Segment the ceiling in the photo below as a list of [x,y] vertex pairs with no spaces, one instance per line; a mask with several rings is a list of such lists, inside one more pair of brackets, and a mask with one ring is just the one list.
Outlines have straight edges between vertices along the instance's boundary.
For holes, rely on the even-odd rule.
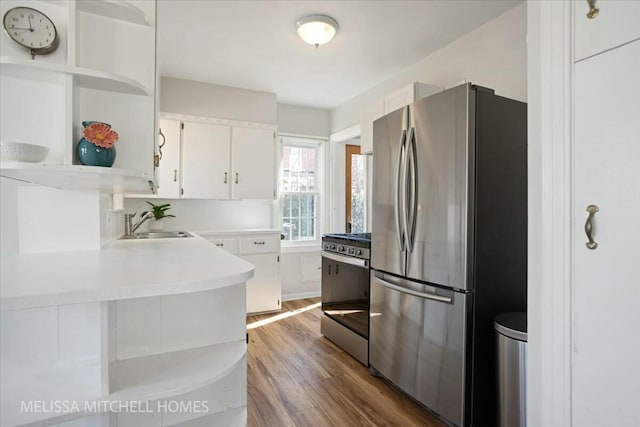
[[[238,1],[162,0],[158,3],[158,29],[161,75],[222,85],[277,93],[278,102],[328,109],[335,107],[385,80],[440,48],[518,4],[521,0],[329,1]],[[326,14],[337,20],[340,28],[333,41],[316,49],[298,38],[295,28],[296,21],[307,14]]]

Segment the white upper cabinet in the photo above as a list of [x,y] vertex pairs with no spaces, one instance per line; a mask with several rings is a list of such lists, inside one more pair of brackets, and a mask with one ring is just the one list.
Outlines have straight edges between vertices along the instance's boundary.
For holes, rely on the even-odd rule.
[[371,104],[370,104],[363,109],[361,123],[361,132],[360,136],[361,152],[363,154],[369,154],[373,152],[373,122],[385,114],[385,104],[384,100],[380,100]]
[[[42,12],[52,20],[60,37],[59,47],[52,53],[31,58],[28,52],[3,33],[0,37],[0,93],[2,104],[0,109],[1,139],[48,146],[49,153],[41,165],[2,162],[2,176],[47,185],[63,185],[67,188],[120,192],[137,191],[150,192],[152,187],[147,183],[155,180],[154,159],[156,144],[156,0],[140,1],[79,0],[75,1],[28,1],[3,0],[0,4],[0,14],[4,15],[12,7],[27,6]],[[98,121],[108,123],[119,135],[119,141],[115,144],[116,158],[112,168],[82,166],[76,154],[77,144],[82,136],[82,121]],[[65,179],[58,179],[58,174],[64,174]]]
[[232,171],[233,175],[232,194],[233,199],[274,199],[276,195],[275,144],[275,134],[273,130],[265,129],[234,127],[232,133]]
[[362,113],[360,141],[362,154],[371,154],[373,151],[373,122],[379,118],[389,113],[412,103],[420,99],[435,93],[442,91],[442,88],[417,82],[414,82],[395,91],[386,94],[383,99],[371,104],[365,106]]
[[587,15],[590,9],[586,0],[575,1],[574,8],[575,36],[575,60],[578,61],[640,38],[640,1],[620,0],[599,0],[595,2],[595,6],[598,10],[598,14],[590,19]]
[[227,199],[231,196],[229,192],[230,174],[230,149],[231,131],[230,127],[204,123],[198,123],[184,122],[183,127],[182,170],[182,191],[180,195],[184,198]]
[[180,179],[181,167],[180,163],[181,157],[181,124],[178,120],[159,119],[159,133],[158,150],[160,154],[158,169],[157,183],[158,185],[157,196],[163,198],[177,198],[180,194]]
[[271,125],[206,118],[166,113],[162,113],[159,123],[161,132],[159,144],[164,143],[158,169],[158,197],[165,198],[217,199],[276,199],[276,173],[275,126]]

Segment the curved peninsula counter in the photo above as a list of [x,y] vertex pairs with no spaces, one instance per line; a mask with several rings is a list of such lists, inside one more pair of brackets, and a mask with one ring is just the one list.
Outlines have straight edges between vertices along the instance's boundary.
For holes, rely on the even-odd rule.
[[88,426],[246,426],[246,281],[254,275],[252,265],[220,249],[198,236],[185,238],[112,241],[100,251],[33,254],[2,258],[0,298],[1,317],[0,412],[2,426],[33,425]]

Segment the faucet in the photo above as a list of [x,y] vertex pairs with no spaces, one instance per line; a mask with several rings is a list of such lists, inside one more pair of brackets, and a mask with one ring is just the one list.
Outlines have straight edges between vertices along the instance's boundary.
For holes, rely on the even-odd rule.
[[136,214],[137,213],[129,214],[124,214],[125,225],[124,236],[130,236],[147,220],[153,217],[153,213],[149,211],[142,213],[139,221],[132,225],[132,221]]

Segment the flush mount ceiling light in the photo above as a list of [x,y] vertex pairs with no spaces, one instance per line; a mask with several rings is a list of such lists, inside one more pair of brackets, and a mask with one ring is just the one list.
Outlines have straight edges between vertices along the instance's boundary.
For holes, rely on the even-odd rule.
[[338,23],[331,17],[323,15],[311,15],[300,19],[296,24],[298,35],[307,43],[314,45],[316,48],[320,45],[329,42],[336,34],[338,27]]

